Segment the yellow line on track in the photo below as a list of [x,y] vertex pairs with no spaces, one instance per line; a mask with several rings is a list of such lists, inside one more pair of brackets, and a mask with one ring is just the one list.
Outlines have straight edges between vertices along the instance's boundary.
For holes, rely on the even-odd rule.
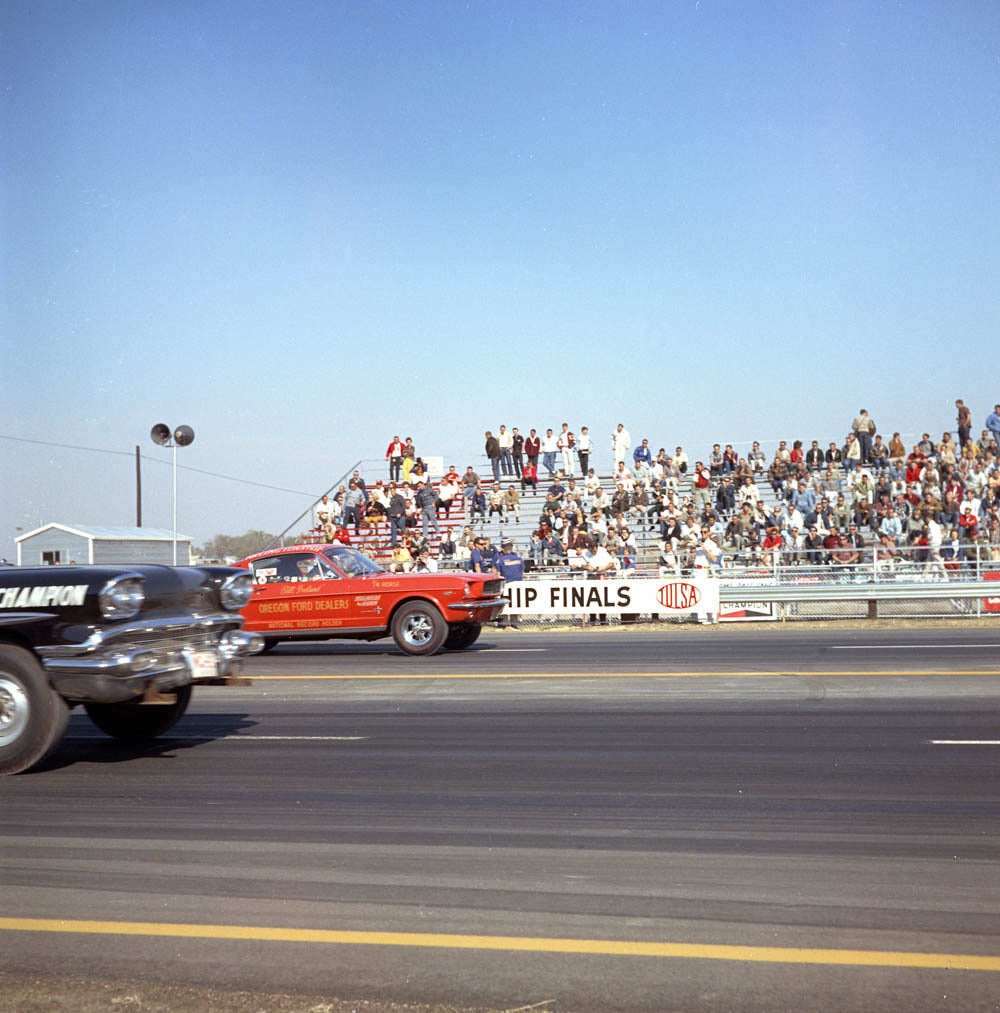
[[946,670],[835,670],[715,671],[637,672],[562,672],[500,673],[426,673],[412,670],[404,673],[269,675],[250,674],[251,681],[342,680],[484,679],[546,679],[665,678],[814,676],[1000,676],[1000,670],[953,669]]
[[223,925],[18,918],[0,918],[0,930],[12,931],[233,940],[412,947],[650,957],[782,963],[968,970],[1000,972],[1000,956],[918,952],[723,945],[612,940],[392,932],[350,931]]

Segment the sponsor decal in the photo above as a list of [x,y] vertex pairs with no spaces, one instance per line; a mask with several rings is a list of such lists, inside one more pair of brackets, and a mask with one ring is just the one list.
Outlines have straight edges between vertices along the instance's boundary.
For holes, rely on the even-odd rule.
[[[985,611],[993,613],[1000,612],[1000,597],[986,597],[983,602],[983,607]],[[1000,580],[1000,571],[987,571],[982,574],[983,579],[989,581],[996,581]]]
[[42,607],[83,605],[88,587],[87,583],[78,585],[46,585],[30,587],[0,588],[0,608],[38,608]]
[[676,581],[660,587],[657,592],[657,601],[666,608],[679,611],[689,611],[701,601],[702,595],[698,587],[693,584],[682,581]]
[[714,613],[718,611],[718,581],[710,578],[688,582],[675,581],[664,584],[662,579],[619,579],[557,578],[559,579],[509,582],[504,589],[508,613],[526,615],[619,614],[624,613],[657,614],[669,609],[680,612]]

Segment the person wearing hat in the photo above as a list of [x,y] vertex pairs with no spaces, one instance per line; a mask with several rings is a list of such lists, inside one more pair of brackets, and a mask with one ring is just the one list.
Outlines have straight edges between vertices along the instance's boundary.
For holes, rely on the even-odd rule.
[[[514,542],[510,539],[504,539],[501,543],[501,551],[496,560],[496,568],[499,574],[504,578],[507,583],[522,581],[524,573],[524,567],[522,558],[514,549]],[[519,617],[515,615],[508,615],[504,614],[503,623],[514,628],[519,627]]]

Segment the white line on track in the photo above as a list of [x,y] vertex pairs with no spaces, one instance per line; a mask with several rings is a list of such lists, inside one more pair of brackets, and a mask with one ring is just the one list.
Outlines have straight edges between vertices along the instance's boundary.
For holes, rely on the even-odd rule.
[[1000,740],[927,740],[928,744],[937,745],[960,745],[983,746],[1000,746]]
[[494,648],[489,650],[489,654],[500,653],[538,653],[547,651],[547,648]]
[[912,650],[945,649],[996,648],[998,644],[901,644],[899,645],[831,645],[830,650],[887,650],[908,649]]

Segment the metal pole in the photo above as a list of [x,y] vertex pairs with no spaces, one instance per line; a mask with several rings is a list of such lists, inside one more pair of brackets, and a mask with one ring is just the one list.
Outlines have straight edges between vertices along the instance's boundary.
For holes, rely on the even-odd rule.
[[136,509],[137,527],[142,527],[142,508],[141,485],[141,465],[140,448],[137,444],[135,449],[136,459]]
[[177,448],[176,441],[172,443],[173,449],[173,526],[172,538],[173,566],[177,566],[177,456],[176,458]]

